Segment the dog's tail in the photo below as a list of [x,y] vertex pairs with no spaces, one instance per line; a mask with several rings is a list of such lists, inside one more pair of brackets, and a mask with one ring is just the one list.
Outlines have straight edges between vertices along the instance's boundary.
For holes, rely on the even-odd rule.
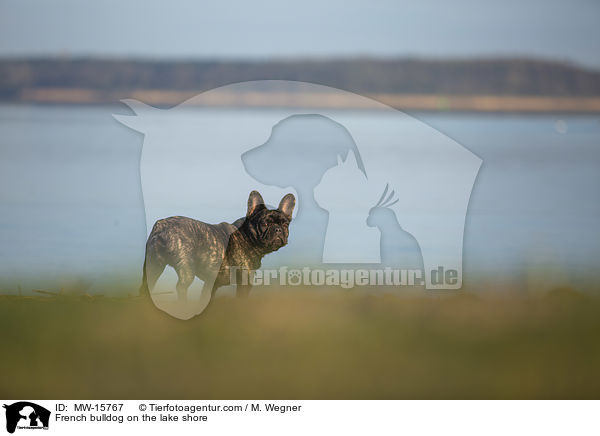
[[142,296],[146,296],[150,295],[150,293],[147,280],[147,275],[146,268],[147,260],[145,256],[143,267],[143,270],[142,283],[139,290],[139,295]]

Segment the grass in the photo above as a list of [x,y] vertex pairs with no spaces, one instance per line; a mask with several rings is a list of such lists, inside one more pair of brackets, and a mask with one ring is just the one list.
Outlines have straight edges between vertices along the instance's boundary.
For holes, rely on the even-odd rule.
[[600,298],[563,290],[528,298],[479,298],[459,291],[445,296],[418,296],[410,297],[357,295],[347,292],[323,292],[307,291],[258,294],[245,300],[224,297],[215,299],[202,315],[186,322],[169,317],[143,298],[35,297],[0,297],[0,318],[2,346],[0,396],[7,398],[68,399],[199,399],[371,399],[438,398],[600,398]]

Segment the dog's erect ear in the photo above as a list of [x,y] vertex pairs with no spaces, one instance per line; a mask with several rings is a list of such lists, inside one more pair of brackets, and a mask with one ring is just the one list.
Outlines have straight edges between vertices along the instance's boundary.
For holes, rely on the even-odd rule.
[[285,214],[291,221],[292,218],[292,213],[295,206],[295,198],[293,194],[289,193],[282,198],[282,199],[279,205],[278,210],[279,210]]
[[260,208],[264,208],[264,201],[262,197],[259,192],[255,191],[252,191],[249,196],[248,202],[247,215],[248,216],[252,215],[255,212]]

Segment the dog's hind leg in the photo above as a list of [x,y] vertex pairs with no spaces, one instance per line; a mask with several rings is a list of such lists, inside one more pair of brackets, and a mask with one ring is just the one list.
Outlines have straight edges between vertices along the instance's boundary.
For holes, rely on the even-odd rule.
[[145,262],[145,272],[148,291],[150,294],[156,284],[156,283],[166,267],[166,263],[162,262],[161,260],[154,256],[148,256]]
[[157,235],[151,234],[146,245],[146,250],[143,268],[143,274],[142,285],[140,289],[140,295],[146,294],[150,295],[158,280],[165,268],[167,263],[162,254],[164,251],[164,247]]
[[176,287],[177,292],[179,301],[185,301],[187,298],[187,291],[193,281],[195,277],[194,270],[188,264],[179,265],[175,268],[178,276],[178,281]]

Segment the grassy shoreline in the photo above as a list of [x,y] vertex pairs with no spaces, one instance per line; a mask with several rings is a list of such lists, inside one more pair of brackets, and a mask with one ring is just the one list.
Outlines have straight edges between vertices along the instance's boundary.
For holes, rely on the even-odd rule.
[[344,293],[317,294],[308,292],[256,295],[246,300],[224,297],[215,299],[205,313],[187,322],[174,319],[154,307],[146,298],[63,297],[59,298],[0,296],[4,351],[0,366],[3,376],[0,392],[3,397],[117,399],[155,398],[350,399],[423,398],[599,398],[600,380],[596,372],[600,364],[600,298],[565,290],[524,298],[481,298],[465,293],[426,298],[383,295],[373,296]]

